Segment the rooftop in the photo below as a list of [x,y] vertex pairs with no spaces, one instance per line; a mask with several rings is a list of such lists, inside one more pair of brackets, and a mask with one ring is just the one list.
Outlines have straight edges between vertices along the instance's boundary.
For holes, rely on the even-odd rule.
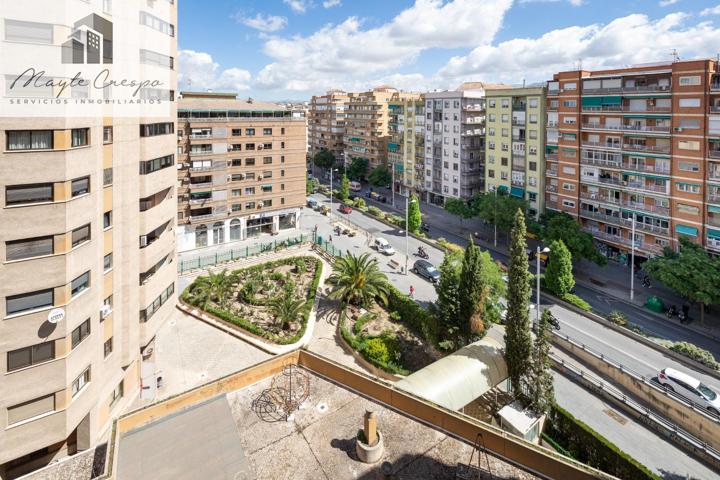
[[181,92],[181,96],[178,102],[178,110],[225,110],[248,111],[284,111],[288,109],[285,106],[274,103],[260,101],[250,98],[242,99],[238,99],[236,93],[218,92]]

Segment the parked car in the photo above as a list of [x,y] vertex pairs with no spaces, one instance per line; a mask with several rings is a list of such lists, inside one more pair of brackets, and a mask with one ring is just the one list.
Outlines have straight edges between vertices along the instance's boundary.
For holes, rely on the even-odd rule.
[[360,182],[356,181],[350,181],[349,184],[349,190],[354,192],[358,192],[362,190],[362,186]]
[[309,208],[316,209],[319,203],[315,198],[309,197],[307,199],[307,205]]
[[395,254],[395,251],[388,241],[383,238],[377,238],[374,243],[374,245],[378,252],[390,256]]
[[710,388],[691,376],[671,368],[664,368],[658,375],[658,382],[666,388],[684,396],[692,401],[704,406],[708,410],[716,415],[720,415],[720,395]]
[[438,283],[440,276],[440,272],[429,262],[425,260],[419,259],[414,264],[412,271],[422,277],[427,279],[433,283]]
[[327,205],[322,205],[319,210],[322,214],[327,215],[330,213],[330,207]]
[[343,214],[350,214],[352,211],[352,207],[348,206],[350,205],[343,204],[339,207],[339,211]]

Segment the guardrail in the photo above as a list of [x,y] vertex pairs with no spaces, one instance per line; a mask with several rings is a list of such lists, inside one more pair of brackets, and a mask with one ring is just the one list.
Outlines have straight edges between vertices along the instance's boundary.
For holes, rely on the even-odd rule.
[[551,353],[551,358],[558,370],[571,377],[579,383],[609,400],[628,414],[666,438],[673,441],[687,451],[701,459],[716,469],[720,468],[720,452],[707,443],[695,437],[675,424],[660,416],[648,408],[631,399],[627,395],[604,380],[591,374]]

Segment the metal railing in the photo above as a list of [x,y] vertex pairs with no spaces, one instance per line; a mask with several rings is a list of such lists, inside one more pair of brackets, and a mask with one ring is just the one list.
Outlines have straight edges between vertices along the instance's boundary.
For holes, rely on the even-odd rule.
[[713,158],[720,159],[720,150],[708,150],[708,157]]
[[654,145],[632,144],[623,144],[623,150],[637,151],[644,152],[651,152],[665,154],[669,154],[671,149],[669,145],[665,146],[659,145]]

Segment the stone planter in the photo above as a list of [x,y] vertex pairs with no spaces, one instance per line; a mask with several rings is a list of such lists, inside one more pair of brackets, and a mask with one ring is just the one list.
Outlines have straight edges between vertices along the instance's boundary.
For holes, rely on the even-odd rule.
[[356,439],[356,453],[360,461],[367,463],[376,463],[383,457],[384,449],[383,438],[380,432],[377,432],[378,439],[376,443],[371,446],[364,443],[357,438]]

